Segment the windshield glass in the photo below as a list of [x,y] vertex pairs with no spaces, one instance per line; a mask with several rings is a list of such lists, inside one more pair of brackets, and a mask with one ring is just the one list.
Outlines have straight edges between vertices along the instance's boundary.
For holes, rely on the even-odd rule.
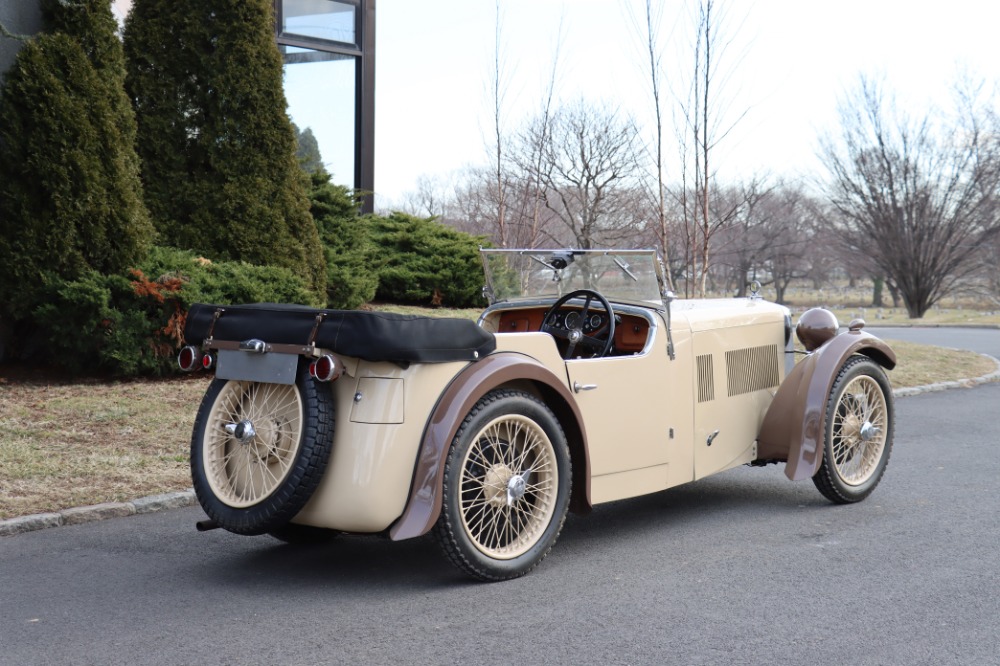
[[662,304],[658,275],[659,262],[654,250],[515,250],[481,249],[487,282],[487,294],[491,302],[544,297],[558,297],[578,289],[590,289],[600,293],[609,300],[643,302]]

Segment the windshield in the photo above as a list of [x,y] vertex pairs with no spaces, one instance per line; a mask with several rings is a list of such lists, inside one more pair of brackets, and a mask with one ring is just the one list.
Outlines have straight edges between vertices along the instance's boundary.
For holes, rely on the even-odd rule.
[[657,256],[654,250],[519,250],[481,249],[486,274],[487,294],[491,303],[529,298],[558,297],[579,289],[590,289],[600,293],[609,300],[620,301],[647,302],[662,305]]

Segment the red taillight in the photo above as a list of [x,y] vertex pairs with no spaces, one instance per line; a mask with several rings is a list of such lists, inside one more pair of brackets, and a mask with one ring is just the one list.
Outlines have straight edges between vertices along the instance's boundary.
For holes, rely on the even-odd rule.
[[328,354],[320,357],[309,365],[309,372],[312,377],[318,381],[327,382],[335,380],[342,374],[343,368],[342,364],[333,356]]
[[214,366],[215,360],[212,354],[204,354],[201,359],[201,364],[203,369],[208,370],[212,369]]
[[179,353],[177,361],[180,369],[185,372],[191,372],[200,368],[203,363],[203,359],[201,350],[191,344],[182,348]]

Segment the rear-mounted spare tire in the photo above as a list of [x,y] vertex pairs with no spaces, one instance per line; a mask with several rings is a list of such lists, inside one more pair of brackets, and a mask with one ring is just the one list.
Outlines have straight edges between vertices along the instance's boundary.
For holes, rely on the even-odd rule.
[[295,383],[290,385],[247,381],[214,379],[204,396],[195,421],[191,444],[191,468],[193,484],[198,500],[208,516],[230,532],[246,535],[263,534],[285,526],[305,505],[321,481],[329,459],[333,439],[335,418],[332,394],[328,386],[317,385],[309,376],[307,363],[300,361]]

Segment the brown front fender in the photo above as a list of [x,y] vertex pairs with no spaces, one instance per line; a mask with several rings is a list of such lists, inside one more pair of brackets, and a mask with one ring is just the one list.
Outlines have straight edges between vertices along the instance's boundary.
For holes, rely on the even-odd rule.
[[446,459],[457,430],[475,403],[491,390],[511,382],[529,382],[540,392],[546,404],[557,416],[565,432],[573,459],[573,510],[586,512],[590,507],[590,478],[588,449],[582,418],[573,395],[563,382],[546,367],[531,357],[518,353],[500,352],[471,364],[456,376],[442,394],[427,423],[419,451],[409,497],[402,515],[390,528],[389,535],[394,540],[413,538],[427,533],[439,518],[441,507],[441,489]]
[[826,407],[832,386],[844,362],[854,354],[866,355],[890,371],[896,364],[896,355],[883,340],[860,330],[853,330],[835,336],[795,365],[779,389],[765,416],[758,439],[758,460],[787,460],[785,474],[792,480],[806,479],[815,475],[822,461]]

